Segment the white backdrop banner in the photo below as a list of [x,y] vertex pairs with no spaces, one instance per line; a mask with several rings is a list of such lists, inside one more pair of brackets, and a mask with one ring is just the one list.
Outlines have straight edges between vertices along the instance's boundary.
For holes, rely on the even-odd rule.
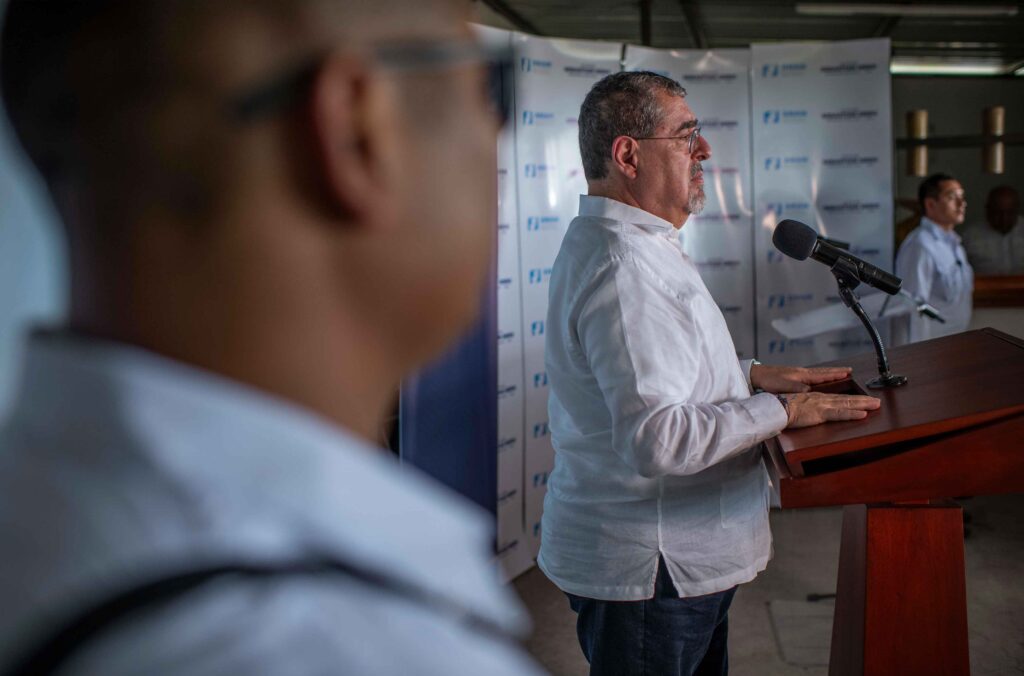
[[839,358],[872,349],[865,330],[858,328],[805,338],[788,339],[771,327],[773,320],[839,302],[835,281],[828,269],[813,261],[796,262],[779,254],[771,244],[772,229],[782,219],[794,219],[810,225],[821,235],[851,243],[851,252],[884,269],[892,271],[893,257],[892,135],[889,63],[890,45],[887,39],[826,43],[755,45],[751,48],[753,165],[755,193],[755,242],[758,357],[765,362],[799,364]]
[[681,231],[681,239],[685,252],[692,258],[709,290],[723,312],[739,356],[747,359],[755,355],[754,281],[752,237],[753,224],[750,151],[750,50],[661,50],[629,45],[626,52],[625,64],[626,70],[648,70],[675,79],[686,88],[688,104],[700,121],[702,133],[710,143],[713,156],[704,164],[706,203],[703,213],[688,219]]
[[595,81],[620,69],[622,45],[618,43],[548,39],[514,33],[516,101],[515,131],[516,143],[522,313],[525,464],[525,534],[533,555],[539,549],[540,521],[547,478],[554,462],[548,429],[548,386],[544,363],[545,324],[551,268],[568,224],[577,213],[579,196],[587,191],[578,144],[578,113],[583,100]]

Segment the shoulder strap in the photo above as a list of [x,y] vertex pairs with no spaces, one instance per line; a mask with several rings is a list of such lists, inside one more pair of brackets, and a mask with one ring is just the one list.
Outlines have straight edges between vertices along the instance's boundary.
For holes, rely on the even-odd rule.
[[40,676],[54,673],[87,644],[135,614],[154,609],[180,598],[211,580],[233,576],[258,580],[284,577],[328,575],[346,577],[394,596],[402,597],[455,620],[474,632],[505,641],[511,640],[509,634],[494,621],[470,611],[451,599],[425,590],[406,581],[336,559],[318,559],[264,565],[229,563],[184,572],[152,580],[120,591],[78,612],[34,641],[19,659],[2,672],[6,676]]

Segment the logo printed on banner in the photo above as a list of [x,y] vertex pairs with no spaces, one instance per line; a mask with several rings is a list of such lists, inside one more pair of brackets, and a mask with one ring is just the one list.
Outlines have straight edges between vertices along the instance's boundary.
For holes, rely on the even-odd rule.
[[720,212],[707,212],[690,216],[689,221],[697,223],[710,222],[736,221],[741,218],[741,214],[737,212],[730,212],[726,213]]
[[498,391],[497,395],[499,399],[507,398],[512,396],[516,394],[517,389],[517,385],[511,384],[513,385],[499,385]]
[[524,165],[524,174],[525,178],[546,178],[549,172],[555,169],[553,165],[534,163],[528,163]]
[[799,109],[772,109],[763,111],[762,119],[765,124],[796,123],[805,122],[808,118],[808,111]]
[[507,502],[513,498],[518,494],[518,489],[513,488],[503,493],[499,494],[497,500],[499,505]]
[[497,450],[499,453],[510,450],[516,447],[516,442],[519,440],[515,437],[509,437],[498,441]]
[[548,387],[548,377],[546,372],[538,372],[533,375],[533,386],[535,389],[539,388]]
[[526,126],[532,126],[536,124],[542,124],[554,122],[555,118],[555,114],[552,112],[523,110],[522,113],[522,124]]
[[550,71],[552,64],[551,60],[538,59],[527,57],[520,57],[520,66],[521,72],[525,73],[546,72]]
[[847,75],[872,73],[878,69],[878,64],[869,62],[845,61],[840,63],[823,65],[820,68],[820,72],[827,75]]
[[511,227],[509,223],[498,223],[498,229],[499,233],[504,234],[510,231],[510,227]]
[[498,285],[501,290],[506,290],[511,288],[514,280],[510,277],[503,277],[498,279]]
[[807,166],[809,163],[809,156],[791,156],[785,157],[771,156],[764,159],[764,170],[768,171],[777,170],[781,170]]
[[813,348],[815,343],[814,338],[806,338],[802,339],[791,339],[787,340],[781,339],[773,339],[769,341],[769,354],[780,354],[784,353],[788,350]]
[[735,305],[719,305],[720,311],[724,314],[731,314],[735,315],[741,313],[743,309],[743,306]]
[[513,341],[515,337],[515,331],[504,331],[498,333],[497,338],[498,345],[507,344]]
[[821,114],[822,119],[828,122],[841,122],[870,120],[875,119],[879,114],[877,110],[850,108],[834,111],[827,111]]
[[807,69],[807,64],[800,62],[791,62],[789,63],[767,63],[762,65],[761,72],[761,77],[765,78],[788,77],[804,75]]
[[845,154],[843,155],[825,158],[821,161],[825,167],[834,168],[844,168],[870,166],[877,164],[880,159],[876,156],[864,156],[853,154]]
[[541,530],[541,522],[535,522],[532,528],[533,536],[535,537],[539,537]]
[[552,271],[552,268],[548,267],[546,268],[534,268],[529,270],[528,275],[528,280],[530,285],[539,284],[543,284],[549,282]]
[[540,472],[534,474],[532,478],[533,484],[535,488],[547,485],[549,474],[548,472]]
[[558,216],[529,216],[527,219],[527,232],[548,231],[555,231],[559,229],[561,218]]
[[612,72],[610,68],[591,64],[580,64],[563,67],[563,72],[572,77],[588,77],[598,79],[610,74]]
[[841,202],[825,203],[821,204],[819,208],[824,212],[834,215],[845,213],[874,212],[882,208],[880,202],[863,202],[852,200]]
[[696,266],[700,269],[723,269],[739,267],[742,261],[719,258],[713,258],[707,260],[695,262]]
[[712,118],[708,119],[701,119],[700,124],[704,132],[722,129],[723,130],[733,130],[739,127],[739,120]]
[[793,215],[796,212],[807,212],[810,208],[810,203],[806,202],[792,201],[794,202],[771,202],[766,204],[766,211],[773,214],[777,217],[781,217],[785,214]]
[[544,320],[537,320],[532,322],[530,330],[532,336],[537,336],[544,335],[545,329],[545,324]]
[[774,249],[769,249],[767,252],[767,262],[770,264],[783,262],[786,258],[782,253]]
[[769,309],[774,308],[782,309],[795,303],[804,303],[813,301],[815,297],[813,293],[804,293],[800,294],[769,294],[767,306]]
[[550,434],[549,425],[547,421],[543,421],[533,425],[532,434],[534,439],[544,438]]
[[738,73],[726,73],[708,72],[706,73],[693,73],[683,74],[681,79],[685,82],[714,83],[727,83],[735,81],[738,77]]

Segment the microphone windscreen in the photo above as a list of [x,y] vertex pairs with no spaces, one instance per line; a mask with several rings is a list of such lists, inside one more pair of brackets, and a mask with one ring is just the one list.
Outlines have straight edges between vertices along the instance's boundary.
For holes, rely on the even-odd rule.
[[772,240],[774,245],[781,253],[798,260],[804,260],[809,257],[813,250],[818,237],[816,232],[810,227],[798,221],[787,219],[780,222],[774,230]]

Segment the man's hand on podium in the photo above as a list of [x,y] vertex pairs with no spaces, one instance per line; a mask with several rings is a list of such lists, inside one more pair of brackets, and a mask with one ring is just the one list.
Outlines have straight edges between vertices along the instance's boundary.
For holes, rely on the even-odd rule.
[[866,418],[867,411],[879,409],[880,399],[867,396],[810,392],[811,386],[842,380],[850,376],[850,367],[820,367],[812,368],[767,366],[756,362],[750,369],[750,384],[756,389],[780,395],[780,400],[786,409],[788,417],[787,429],[807,427],[830,421],[855,420]]
[[817,392],[779,395],[788,415],[787,429],[807,427],[831,421],[858,420],[866,417],[868,411],[879,409],[881,400],[873,397],[858,395],[829,394]]
[[750,381],[753,388],[775,394],[809,392],[812,386],[845,379],[849,376],[852,370],[850,367],[817,367],[813,368],[770,366],[754,362],[750,369]]

